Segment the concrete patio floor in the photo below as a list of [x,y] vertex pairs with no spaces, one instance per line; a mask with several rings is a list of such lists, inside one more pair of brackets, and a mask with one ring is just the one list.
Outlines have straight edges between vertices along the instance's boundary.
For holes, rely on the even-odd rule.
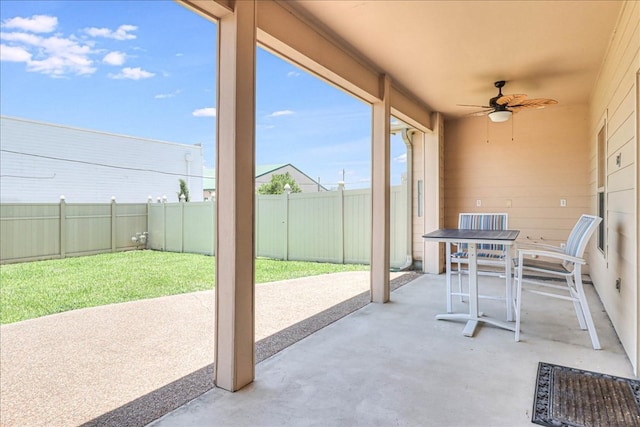
[[[214,321],[215,291],[204,291],[76,310],[0,326],[0,427],[107,425],[122,427],[144,425],[213,387]],[[369,290],[369,271],[360,271],[308,277],[256,285],[256,353],[258,362],[324,325],[323,315],[319,322],[303,322],[304,328],[293,326]],[[367,303],[369,297],[361,296],[351,311]],[[391,273],[393,279],[402,273]]]
[[[524,300],[521,342],[516,343],[512,332],[485,325],[480,327],[473,339],[462,336],[463,322],[434,320],[434,315],[444,310],[444,275],[423,275],[392,293],[392,302],[385,304],[370,304],[292,345],[257,365],[255,381],[235,394],[215,388],[149,425],[154,427],[225,426],[519,426],[531,425],[532,404],[538,362],[545,362],[626,377],[633,377],[632,367],[592,286],[587,286],[587,294],[603,350],[593,351],[587,331],[579,331],[572,304],[527,293]],[[487,314],[504,318],[504,306],[499,302],[483,300],[480,308]],[[482,277],[481,286],[503,286],[498,279]],[[458,310],[466,310],[466,304],[457,303]]]

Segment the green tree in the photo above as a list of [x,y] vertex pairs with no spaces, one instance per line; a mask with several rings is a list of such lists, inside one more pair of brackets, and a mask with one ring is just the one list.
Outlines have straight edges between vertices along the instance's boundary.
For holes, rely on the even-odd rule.
[[291,175],[287,172],[283,174],[273,174],[269,183],[265,183],[260,186],[257,190],[258,194],[281,194],[285,192],[285,185],[289,184],[292,193],[298,193],[302,191]]
[[179,181],[180,191],[177,193],[179,201],[182,195],[186,196],[185,197],[185,202],[189,202],[190,200],[189,191],[185,180],[183,179],[179,179]]

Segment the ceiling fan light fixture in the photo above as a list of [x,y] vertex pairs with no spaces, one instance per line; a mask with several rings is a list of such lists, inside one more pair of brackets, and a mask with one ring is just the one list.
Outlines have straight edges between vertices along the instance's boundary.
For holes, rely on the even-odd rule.
[[508,110],[497,110],[499,111],[494,111],[490,113],[489,114],[489,118],[490,118],[492,122],[503,122],[508,121],[512,114],[512,112]]

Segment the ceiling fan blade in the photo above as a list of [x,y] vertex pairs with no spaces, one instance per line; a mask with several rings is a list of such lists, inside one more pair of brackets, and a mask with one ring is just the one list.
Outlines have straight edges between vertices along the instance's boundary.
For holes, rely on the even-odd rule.
[[526,100],[527,96],[526,94],[512,94],[508,95],[504,95],[497,99],[496,102],[499,105],[503,105],[508,106],[521,104],[522,101]]
[[477,117],[486,115],[495,110],[492,108],[490,108],[488,109],[467,114],[467,116],[472,117]]
[[527,99],[523,100],[517,104],[509,105],[509,108],[517,108],[521,109],[526,108],[543,108],[549,105],[553,105],[558,104],[558,101],[551,99],[539,98],[534,99]]
[[513,107],[510,106],[509,108],[508,106],[508,110],[515,114],[524,109],[529,108],[527,107],[521,106],[517,106]]
[[456,106],[468,107],[483,108],[491,108],[490,106],[484,105],[478,105],[460,104],[456,104]]

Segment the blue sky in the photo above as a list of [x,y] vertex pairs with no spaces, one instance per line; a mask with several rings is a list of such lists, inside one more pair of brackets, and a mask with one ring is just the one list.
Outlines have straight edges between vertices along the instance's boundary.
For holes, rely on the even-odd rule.
[[[215,167],[216,25],[170,0],[140,1],[26,1],[0,0],[0,112],[4,115],[134,136],[188,144],[202,143],[204,149],[206,167]],[[370,186],[370,166],[371,110],[370,106],[262,49],[257,51],[256,164],[290,163],[328,187],[334,187],[344,174],[347,188],[361,188]],[[392,184],[398,184],[405,169],[404,145],[398,135],[392,138]]]

